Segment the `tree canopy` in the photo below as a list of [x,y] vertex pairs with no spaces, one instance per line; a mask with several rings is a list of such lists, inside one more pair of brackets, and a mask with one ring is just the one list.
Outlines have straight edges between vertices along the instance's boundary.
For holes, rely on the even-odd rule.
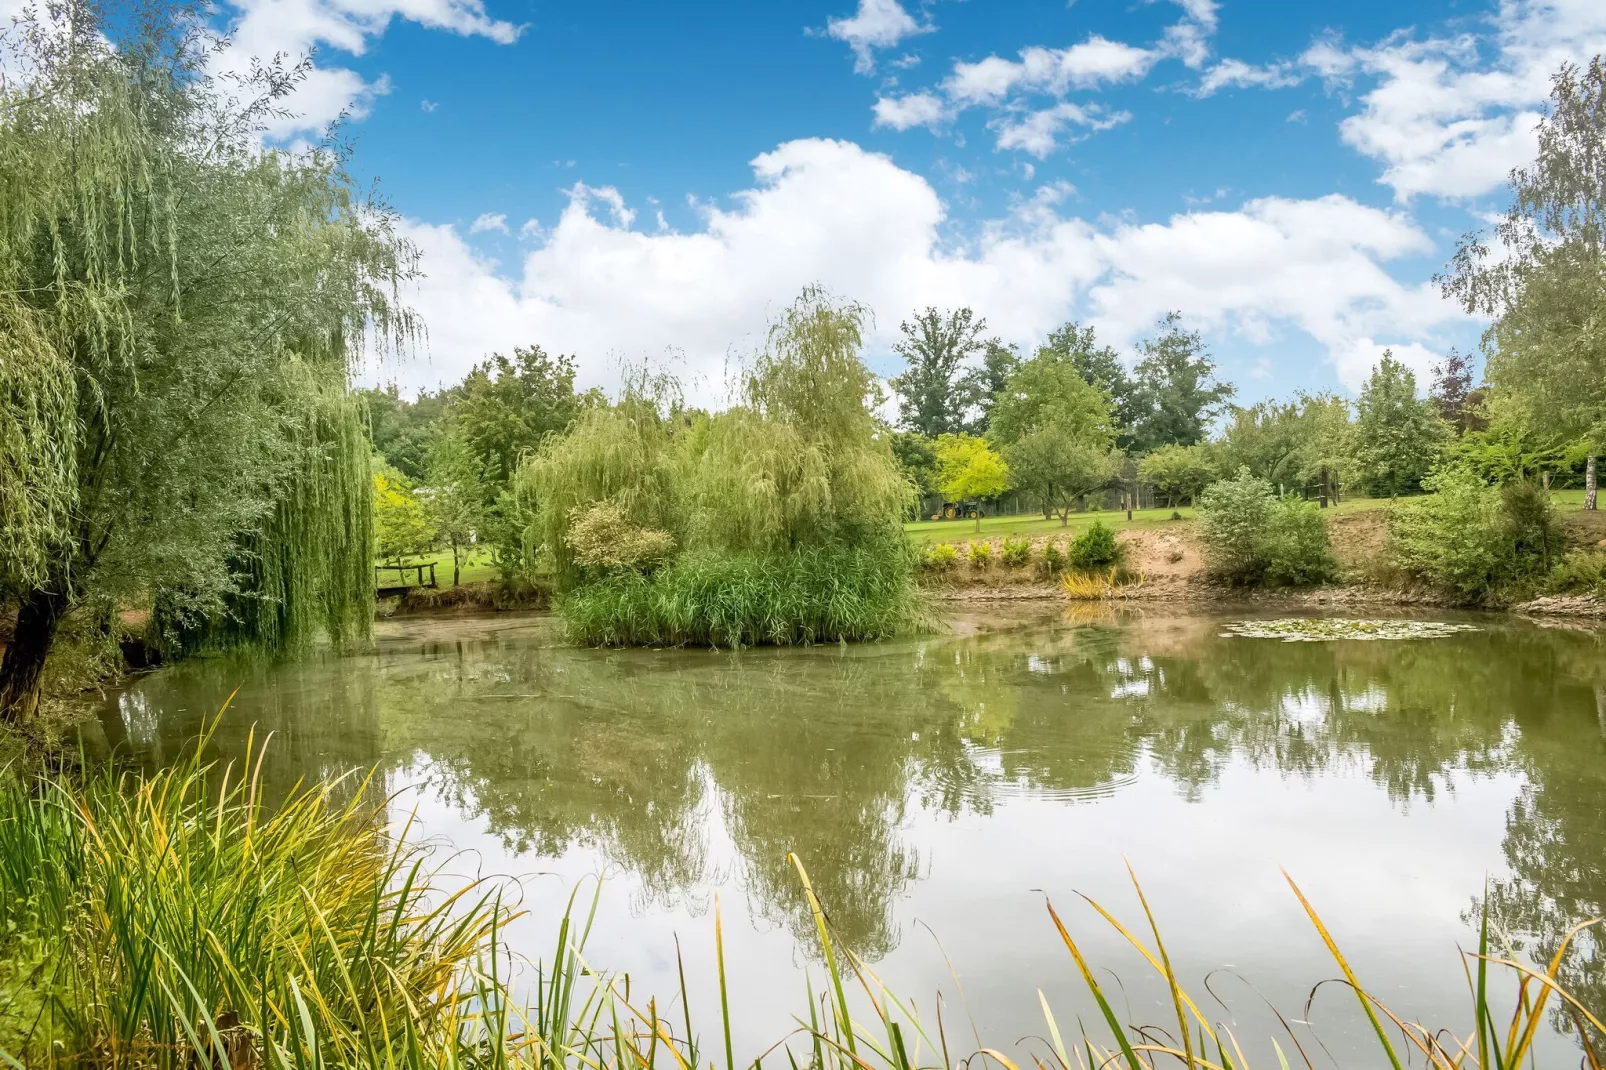
[[1550,112],[1538,126],[1538,151],[1534,164],[1511,173],[1511,204],[1493,232],[1499,254],[1480,236],[1469,236],[1461,242],[1449,273],[1441,279],[1446,295],[1458,299],[1467,310],[1493,319],[1483,338],[1488,382],[1498,391],[1522,398],[1536,418],[1559,434],[1586,439],[1592,457],[1606,440],[1606,157],[1600,148],[1606,136],[1606,63],[1597,55],[1585,68],[1564,64],[1553,81]]
[[1372,494],[1393,497],[1418,490],[1438,460],[1447,431],[1430,400],[1418,397],[1415,374],[1385,349],[1359,396],[1350,452],[1360,478]]
[[1211,422],[1236,391],[1233,385],[1216,379],[1216,368],[1199,333],[1185,328],[1180,313],[1170,312],[1159,322],[1160,334],[1139,344],[1142,357],[1137,365],[1132,436],[1136,449],[1147,450],[1166,444],[1191,445],[1205,440]]
[[946,498],[953,501],[961,501],[994,498],[1010,488],[1010,472],[1005,462],[985,439],[967,434],[945,435],[936,443],[937,483]]
[[1300,394],[1291,402],[1264,401],[1247,407],[1233,407],[1219,444],[1223,471],[1247,468],[1251,474],[1288,489],[1321,481],[1324,470],[1330,481],[1337,481],[1349,465],[1350,405],[1335,394]]
[[972,401],[970,385],[966,379],[966,362],[989,347],[983,337],[987,324],[967,307],[945,312],[929,307],[900,324],[900,337],[892,349],[907,362],[907,369],[889,382],[899,397],[900,424],[906,429],[932,438],[965,430],[966,413]]
[[366,436],[346,384],[351,360],[366,343],[404,340],[414,321],[394,296],[415,265],[413,249],[396,235],[392,216],[349,181],[339,153],[323,146],[292,152],[259,148],[258,132],[296,78],[270,69],[243,85],[219,85],[207,72],[213,40],[198,9],[167,6],[125,22],[104,6],[71,0],[65,10],[24,16],[12,39],[25,60],[0,95],[0,394],[7,409],[0,430],[0,592],[22,606],[0,673],[0,717],[27,717],[37,700],[39,673],[64,615],[83,603],[159,593],[183,631],[223,617],[249,638],[281,645],[320,629],[340,638],[365,635],[371,619],[372,587]]
[[989,438],[1005,446],[1052,425],[1064,427],[1077,437],[1109,445],[1114,435],[1109,402],[1105,394],[1081,376],[1072,358],[1046,347],[1019,366],[995,400],[989,428]]
[[1098,344],[1094,328],[1070,322],[1051,332],[1040,351],[1049,351],[1065,359],[1083,380],[1104,392],[1111,404],[1111,417],[1113,425],[1125,440],[1137,420],[1139,409],[1138,383],[1130,376],[1113,347]]

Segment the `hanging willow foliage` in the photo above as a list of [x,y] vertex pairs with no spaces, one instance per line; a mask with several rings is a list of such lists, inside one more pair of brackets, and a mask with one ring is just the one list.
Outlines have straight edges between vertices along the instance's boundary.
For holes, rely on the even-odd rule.
[[375,595],[372,567],[371,448],[362,403],[348,394],[343,382],[334,386],[307,386],[319,402],[310,413],[299,450],[300,465],[259,527],[242,535],[233,562],[233,587],[210,603],[182,590],[163,591],[153,617],[153,635],[167,657],[237,647],[297,652],[322,636],[338,647],[351,647],[371,637]]
[[0,544],[6,548],[0,559],[0,590],[38,583],[47,575],[51,550],[67,524],[75,487],[75,458],[70,430],[75,415],[72,369],[51,334],[49,319],[10,295],[0,295]]
[[[921,616],[899,521],[912,493],[873,417],[876,382],[859,357],[865,309],[811,288],[776,322],[765,349],[743,372],[734,406],[718,414],[688,413],[679,407],[677,390],[631,384],[618,404],[589,410],[567,433],[552,439],[522,468],[514,497],[533,518],[527,549],[547,552],[567,597],[563,605],[576,638],[593,642],[795,642],[884,636]],[[629,568],[580,565],[569,527],[599,502],[622,530],[667,534],[678,556]]]
[[352,361],[362,352],[406,344],[418,327],[397,292],[416,271],[416,250],[397,234],[394,215],[356,190],[337,149],[264,150],[262,128],[297,82],[297,71],[267,71],[258,79],[220,86],[207,72],[217,43],[205,5],[64,0],[28,17],[2,43],[12,81],[0,81],[0,512],[0,536],[15,548],[0,564],[0,595],[22,606],[0,672],[0,718],[26,716],[37,699],[39,671],[61,619],[83,601],[143,603],[158,594],[184,630],[199,627],[215,643],[233,637],[271,647],[300,645],[316,630],[343,642],[362,638],[371,582],[365,430],[346,396]]

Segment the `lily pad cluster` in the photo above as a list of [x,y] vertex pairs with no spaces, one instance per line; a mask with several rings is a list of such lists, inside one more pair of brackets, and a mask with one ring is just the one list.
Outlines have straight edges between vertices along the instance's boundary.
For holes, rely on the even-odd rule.
[[1444,638],[1460,633],[1480,630],[1474,625],[1462,623],[1416,620],[1375,620],[1316,618],[1286,618],[1278,619],[1237,621],[1227,625],[1222,637],[1276,639],[1286,642],[1320,642],[1338,640],[1403,640]]

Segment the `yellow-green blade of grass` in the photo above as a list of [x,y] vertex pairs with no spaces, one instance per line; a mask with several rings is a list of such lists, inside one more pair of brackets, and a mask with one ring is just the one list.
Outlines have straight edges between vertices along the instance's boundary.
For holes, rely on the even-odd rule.
[[1283,874],[1354,992],[1375,1032],[1393,1070],[1403,1070],[1401,1062],[1373,1008],[1371,998],[1362,986],[1325,925],[1291,876],[1284,870]]
[[1048,911],[1063,941],[1072,955],[1086,984],[1093,995],[1127,1063],[1129,1070],[1146,1070],[1136,1053],[1132,1045],[1085,959],[1050,902]]
[[814,920],[829,974],[837,1001],[838,1025],[849,1054],[856,1057],[857,1051],[852,1020],[841,979],[834,948],[828,932],[825,915],[800,858],[794,853],[789,853],[788,858],[799,873]]

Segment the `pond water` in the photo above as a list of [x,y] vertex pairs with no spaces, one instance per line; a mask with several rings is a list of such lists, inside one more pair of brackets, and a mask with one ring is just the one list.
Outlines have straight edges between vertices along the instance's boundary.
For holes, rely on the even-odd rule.
[[[1479,629],[1419,640],[1297,642],[1223,635],[1229,617],[1036,609],[952,635],[872,645],[727,653],[681,650],[594,651],[564,647],[542,617],[387,622],[373,654],[273,666],[218,658],[156,673],[110,701],[101,718],[108,742],[151,764],[175,760],[236,685],[240,694],[210,744],[221,757],[240,757],[250,725],[274,733],[265,773],[273,793],[300,779],[374,768],[397,797],[391,811],[455,850],[453,872],[517,875],[530,910],[511,937],[526,956],[548,954],[566,897],[604,876],[588,959],[669,1002],[676,989],[677,936],[705,1041],[718,1034],[712,908],[720,902],[739,1060],[781,1038],[805,1007],[804,970],[819,976],[809,913],[786,852],[801,857],[841,937],[929,1018],[939,988],[954,1046],[1012,1046],[1045,1033],[1039,988],[1066,1032],[1098,1018],[1044,907],[1053,901],[1130,1021],[1164,1025],[1170,1013],[1150,970],[1077,893],[1093,897],[1129,923],[1144,923],[1125,865],[1140,877],[1183,982],[1258,1055],[1282,1028],[1267,1007],[1277,1005],[1317,1065],[1375,1065],[1354,999],[1338,985],[1311,987],[1339,974],[1284,879],[1286,868],[1328,923],[1363,981],[1401,1015],[1467,1032],[1467,986],[1457,948],[1475,949],[1477,917],[1487,899],[1496,929],[1531,954],[1547,954],[1561,928],[1606,907],[1606,636],[1497,618],[1455,618]],[[1606,1010],[1606,950],[1586,939],[1564,972],[1596,1014]],[[1544,1038],[1539,1065],[1578,1065],[1575,1042],[1559,1033]]]

